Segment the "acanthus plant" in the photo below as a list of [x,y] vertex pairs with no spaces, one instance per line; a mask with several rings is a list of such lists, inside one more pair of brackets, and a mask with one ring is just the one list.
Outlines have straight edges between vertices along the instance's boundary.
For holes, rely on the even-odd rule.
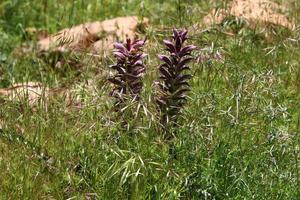
[[160,93],[157,100],[161,114],[161,123],[164,129],[165,137],[169,138],[173,136],[171,136],[169,130],[172,126],[176,125],[178,117],[181,111],[187,100],[187,92],[190,91],[190,86],[188,82],[192,75],[189,73],[190,67],[186,65],[193,60],[191,53],[197,47],[193,45],[183,45],[187,39],[187,30],[181,30],[173,29],[173,33],[172,40],[164,40],[163,42],[166,47],[166,49],[169,53],[169,55],[158,55],[159,59],[164,63],[159,66],[160,81],[157,83],[159,87]]
[[143,59],[147,56],[142,52],[142,48],[145,44],[145,40],[136,40],[132,41],[128,38],[124,44],[118,42],[114,44],[114,51],[113,53],[117,60],[116,64],[112,65],[112,69],[116,70],[116,74],[108,79],[112,83],[116,86],[111,93],[111,96],[115,97],[116,101],[116,106],[119,107],[130,97],[133,100],[138,100],[143,87],[142,79],[145,72],[145,66],[143,63]]

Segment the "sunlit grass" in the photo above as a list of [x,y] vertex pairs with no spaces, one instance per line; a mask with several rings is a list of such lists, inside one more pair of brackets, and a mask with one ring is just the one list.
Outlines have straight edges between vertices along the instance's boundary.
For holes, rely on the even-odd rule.
[[[25,102],[7,102],[0,98],[0,123],[4,124],[0,132],[0,199],[200,199],[299,199],[300,177],[300,148],[300,104],[299,29],[288,31],[275,27],[271,38],[265,38],[265,33],[243,27],[230,27],[230,25],[217,26],[200,34],[191,32],[190,42],[202,49],[194,53],[196,60],[191,66],[193,76],[187,105],[183,110],[173,143],[176,153],[176,158],[169,156],[169,143],[164,140],[155,103],[154,81],[158,79],[159,62],[156,55],[161,53],[163,39],[169,36],[173,27],[188,27],[200,21],[204,11],[213,6],[221,6],[220,2],[212,5],[205,1],[154,1],[82,1],[12,1],[8,0],[0,6],[0,88],[6,87],[15,82],[39,81],[52,87],[72,88],[84,105],[69,106],[64,97],[52,97],[46,105],[40,103],[33,108]],[[124,112],[123,119],[113,112],[113,99],[108,96],[112,86],[106,80],[109,74],[109,66],[112,62],[112,56],[91,59],[88,55],[64,55],[68,59],[77,59],[81,65],[80,69],[69,66],[62,68],[55,68],[49,60],[54,59],[52,54],[43,59],[33,52],[23,55],[15,51],[23,43],[35,43],[24,36],[24,30],[28,27],[41,28],[53,33],[60,29],[88,21],[101,20],[124,15],[138,15],[150,18],[151,25],[142,36],[147,36],[147,45],[145,49],[148,55],[146,62],[147,72],[144,78],[144,89],[139,102],[132,102]],[[240,28],[236,35],[230,36],[226,35],[227,30]],[[300,8],[292,7],[289,16],[298,17],[293,11]],[[125,119],[128,124],[126,129],[121,125]],[[91,81],[96,84],[89,88],[87,84]]]

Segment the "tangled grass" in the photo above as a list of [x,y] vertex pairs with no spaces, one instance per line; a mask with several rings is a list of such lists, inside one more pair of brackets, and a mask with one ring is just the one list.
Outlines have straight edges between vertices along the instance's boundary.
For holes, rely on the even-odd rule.
[[[229,19],[221,25],[197,30],[191,29],[213,5],[206,1],[149,1],[64,1],[62,5],[57,1],[43,1],[31,0],[17,1],[5,0],[0,6],[0,84],[3,89],[17,82],[39,81],[50,87],[71,88],[80,104],[75,106],[68,104],[64,96],[51,97],[45,105],[42,101],[33,107],[25,101],[10,101],[0,97],[0,199],[273,199],[299,199],[300,178],[299,149],[300,105],[299,29],[291,30],[272,26],[267,29],[248,29],[234,19]],[[107,96],[115,88],[107,79],[114,70],[108,67],[115,61],[113,55],[104,55],[92,56],[73,52],[61,55],[51,54],[41,57],[35,52],[19,53],[20,44],[34,45],[35,41],[27,37],[26,28],[33,26],[53,33],[62,28],[92,20],[104,19],[130,14],[149,17],[151,24],[141,36],[148,38],[144,50],[148,55],[144,62],[148,72],[143,75],[143,89],[138,91],[139,101],[129,101],[122,109],[122,117],[116,116],[114,99]],[[187,101],[179,116],[180,122],[173,128],[177,131],[172,140],[172,147],[176,153],[176,158],[170,155],[170,143],[165,138],[161,128],[161,114],[157,111],[155,82],[159,77],[158,67],[161,63],[157,57],[164,47],[160,42],[167,37],[174,26],[189,29],[189,43],[198,47],[192,54],[195,58],[195,62],[191,62],[189,73],[194,76],[189,81],[190,91],[186,97]],[[288,15],[298,21],[298,3],[292,3]],[[57,55],[69,61],[57,65]],[[223,1],[214,1],[214,7],[223,7]]]

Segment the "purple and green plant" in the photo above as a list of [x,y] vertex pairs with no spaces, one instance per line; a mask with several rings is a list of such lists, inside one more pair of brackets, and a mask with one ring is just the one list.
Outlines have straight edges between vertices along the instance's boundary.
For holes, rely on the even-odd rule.
[[187,92],[190,91],[190,86],[188,82],[192,75],[188,72],[190,72],[190,68],[187,64],[194,59],[191,53],[197,47],[193,45],[184,45],[185,41],[188,39],[186,30],[181,30],[173,29],[173,35],[171,40],[165,40],[163,41],[167,51],[169,52],[169,55],[158,55],[159,59],[164,63],[159,66],[160,81],[157,83],[159,87],[160,94],[157,98],[157,102],[161,113],[161,123],[164,128],[164,133],[167,138],[171,137],[169,130],[171,127],[177,124],[177,120],[180,115],[180,113],[187,101]]
[[113,53],[117,61],[112,67],[117,73],[112,77],[108,78],[109,81],[114,84],[114,88],[110,94],[116,99],[116,106],[120,106],[123,103],[130,98],[130,99],[134,100],[138,100],[143,87],[143,81],[142,79],[146,70],[143,60],[146,56],[146,54],[144,54],[142,49],[145,43],[145,40],[136,40],[132,41],[128,38],[125,43],[120,43],[118,42],[114,44],[114,51]]

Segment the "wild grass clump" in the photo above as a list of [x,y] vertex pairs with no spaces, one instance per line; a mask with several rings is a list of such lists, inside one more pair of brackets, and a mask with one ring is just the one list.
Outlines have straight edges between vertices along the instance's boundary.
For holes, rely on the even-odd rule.
[[[261,33],[244,27],[236,34],[222,25],[193,31],[192,24],[198,24],[203,15],[213,7],[206,1],[193,0],[167,1],[156,0],[132,1],[101,1],[97,0],[79,1],[4,0],[0,7],[0,48],[0,86],[1,90],[15,83],[33,81],[38,81],[50,87],[74,88],[75,100],[83,103],[78,106],[65,106],[70,95],[59,95],[48,98],[46,110],[41,103],[32,108],[24,101],[14,101],[0,95],[0,199],[159,199],[260,199],[265,200],[300,199],[300,105],[300,65],[299,28],[288,37],[279,30],[276,34],[277,40],[266,41],[264,37],[258,37]],[[108,70],[110,56],[73,55],[85,66],[79,70],[71,63],[61,64],[62,71],[51,66],[58,63],[56,58],[52,64],[50,56],[42,60],[34,53],[27,55],[15,55],[13,49],[23,44],[21,32],[30,26],[47,30],[52,34],[58,30],[85,22],[105,19],[139,13],[149,18],[151,23],[142,37],[147,37],[147,45],[128,50],[127,42],[115,45],[114,67]],[[202,48],[180,58],[186,62],[178,72],[179,58],[176,54],[176,41],[173,36],[165,45],[167,49],[166,54],[160,47],[162,38],[168,37],[165,31],[179,24],[188,29],[189,40],[182,42],[181,52],[188,42]],[[295,2],[285,14],[295,17],[296,22],[300,21],[296,6]],[[185,78],[179,85],[175,85],[176,76]],[[176,30],[178,38],[186,35],[185,31]],[[225,2],[219,0],[213,5],[220,8]],[[153,83],[158,80],[159,86],[154,94]],[[110,81],[106,81],[109,71],[114,71]],[[157,53],[166,55],[158,57],[163,61],[157,60]],[[124,121],[128,126],[119,128]],[[134,58],[139,57],[139,61],[133,62]],[[71,61],[68,54],[65,61]],[[143,52],[148,54],[146,59]],[[33,45],[32,41],[25,41]]]

